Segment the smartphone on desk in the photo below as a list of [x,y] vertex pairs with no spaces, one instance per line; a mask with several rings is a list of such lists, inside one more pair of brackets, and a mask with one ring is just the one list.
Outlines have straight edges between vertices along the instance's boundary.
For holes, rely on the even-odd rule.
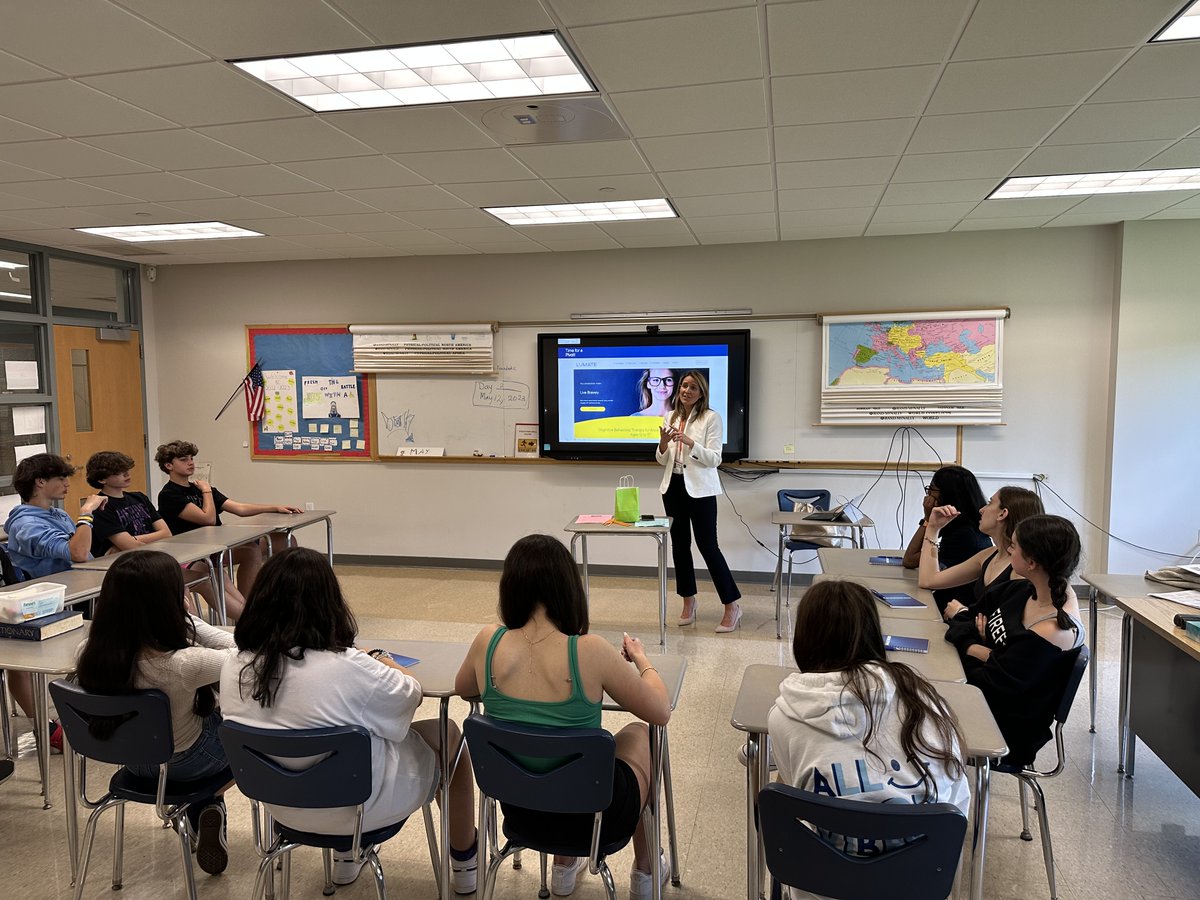
[[882,555],[877,555],[869,557],[869,564],[873,565],[892,566],[902,566],[903,557]]

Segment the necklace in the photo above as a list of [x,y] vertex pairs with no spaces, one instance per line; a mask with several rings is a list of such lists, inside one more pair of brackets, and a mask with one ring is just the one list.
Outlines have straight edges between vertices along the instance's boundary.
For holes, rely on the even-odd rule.
[[535,640],[531,640],[525,632],[524,626],[517,631],[522,635],[528,646],[529,650],[529,660],[528,673],[533,674],[533,664],[534,646],[542,642],[556,633],[554,628],[541,637]]

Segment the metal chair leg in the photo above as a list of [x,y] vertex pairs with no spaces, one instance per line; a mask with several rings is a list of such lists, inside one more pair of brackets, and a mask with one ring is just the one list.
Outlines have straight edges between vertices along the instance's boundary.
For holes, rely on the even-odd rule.
[[81,847],[74,894],[74,900],[81,900],[87,871],[94,842],[97,823],[100,816],[107,809],[124,802],[110,797],[98,804],[89,817],[86,825]]
[[1020,839],[1024,841],[1032,841],[1032,837],[1029,826],[1028,804],[1027,787],[1025,779],[1018,776],[1018,780],[1020,803],[1022,818],[1022,830],[1020,834]]
[[661,742],[662,772],[662,781],[664,789],[668,838],[670,877],[671,883],[675,886],[679,886],[681,881],[678,858],[675,811],[673,797],[673,785],[667,729],[663,728]]
[[441,897],[441,859],[438,849],[437,831],[433,819],[431,806],[427,804],[422,807],[423,816],[427,838],[427,842],[436,885]]
[[599,866],[599,873],[605,889],[608,900],[616,900],[616,893],[614,881],[610,870],[605,861],[601,860]]
[[386,900],[386,887],[382,867],[376,849],[373,845],[369,849],[366,855],[368,864],[369,864],[373,873],[377,900]]
[[323,847],[322,852],[323,867],[325,882],[322,892],[324,896],[332,896],[336,891],[336,887],[333,882],[332,877],[332,849]]
[[287,852],[282,855],[281,860],[281,893],[283,900],[289,900],[290,896],[290,871],[291,853]]
[[1051,900],[1057,900],[1056,876],[1055,875],[1052,845],[1044,794],[1040,785],[1035,779],[1029,779],[1029,784],[1035,795],[1036,799],[1043,854],[1046,870]]
[[188,900],[196,900],[196,892],[191,847],[191,833],[185,812],[181,810],[172,824],[180,843],[180,848],[183,861],[184,877]]
[[121,803],[115,808],[112,889],[117,890],[121,889],[123,882],[123,852],[124,818],[125,804]]
[[548,862],[548,855],[544,852],[539,852],[540,870],[540,886],[538,894],[539,900],[545,900],[550,897],[550,893],[547,882]]
[[513,862],[512,863],[512,867],[514,871],[518,871],[522,869],[521,849],[519,847],[512,855]]

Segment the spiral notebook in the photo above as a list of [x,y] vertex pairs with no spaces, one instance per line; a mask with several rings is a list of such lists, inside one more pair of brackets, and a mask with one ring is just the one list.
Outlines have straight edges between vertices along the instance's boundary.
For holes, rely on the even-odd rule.
[[929,650],[929,640],[924,638],[885,635],[883,637],[885,650],[891,651],[910,652],[927,654]]
[[883,592],[872,590],[873,595],[888,606],[892,608],[923,608],[927,605],[908,594],[901,592]]
[[421,661],[417,658],[411,657],[396,653],[388,653],[394,662],[406,668],[414,666]]

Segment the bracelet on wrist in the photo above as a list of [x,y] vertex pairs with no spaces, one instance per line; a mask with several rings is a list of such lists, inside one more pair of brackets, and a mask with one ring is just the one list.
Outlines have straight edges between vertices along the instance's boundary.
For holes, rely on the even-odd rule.
[[643,676],[647,671],[654,671],[657,673],[658,670],[652,665],[647,665],[647,666],[639,670],[639,677]]
[[933,546],[936,550],[940,550],[940,545],[941,541],[940,537],[938,538],[932,538],[926,537],[924,541],[927,544]]

